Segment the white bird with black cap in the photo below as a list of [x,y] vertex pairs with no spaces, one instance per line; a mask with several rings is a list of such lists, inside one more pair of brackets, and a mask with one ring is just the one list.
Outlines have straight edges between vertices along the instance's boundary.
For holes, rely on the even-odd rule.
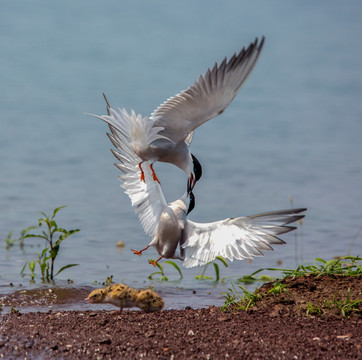
[[225,58],[219,66],[216,62],[212,69],[208,69],[204,75],[200,75],[193,85],[175,96],[168,99],[153,112],[150,118],[138,115],[132,110],[130,114],[124,109],[113,110],[109,107],[108,115],[98,116],[123,135],[130,147],[139,156],[140,180],[145,181],[145,176],[143,163],[148,162],[154,181],[159,181],[153,169],[153,164],[157,161],[171,163],[179,167],[187,174],[189,186],[192,190],[201,175],[201,165],[191,153],[189,147],[194,130],[204,123],[222,113],[235,97],[255,66],[264,45],[264,37],[259,41],[257,37],[247,48],[243,48],[238,54],[234,54],[230,59]]

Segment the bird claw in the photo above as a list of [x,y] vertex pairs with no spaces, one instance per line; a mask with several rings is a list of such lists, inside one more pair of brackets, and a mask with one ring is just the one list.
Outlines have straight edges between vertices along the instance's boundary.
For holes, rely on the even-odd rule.
[[161,260],[163,256],[161,256],[156,260],[149,260],[149,264],[154,265],[152,266],[156,266],[156,264],[157,264],[159,260]]
[[143,249],[138,251],[139,250],[130,249],[134,252],[133,253],[139,256],[141,256],[143,251],[147,250],[148,249],[150,245],[149,245]]
[[133,253],[139,256],[143,255],[142,254],[142,250],[140,251],[132,249],[131,249]]

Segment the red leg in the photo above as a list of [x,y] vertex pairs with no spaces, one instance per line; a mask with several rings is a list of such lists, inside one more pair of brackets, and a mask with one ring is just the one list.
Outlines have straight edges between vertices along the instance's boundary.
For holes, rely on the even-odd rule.
[[123,309],[123,307],[120,307],[119,313],[122,313]]
[[143,251],[147,250],[148,249],[150,245],[149,245],[143,249],[138,251],[139,250],[130,249],[134,252],[133,253],[139,256],[141,256]]
[[140,180],[145,182],[145,178],[143,170],[141,164],[143,163],[139,163],[138,165],[141,171],[141,175]]
[[160,183],[159,179],[157,177],[156,173],[155,173],[153,168],[153,164],[150,164],[150,166],[152,173],[154,181],[158,181],[156,182]]
[[149,260],[149,264],[154,265],[152,266],[156,266],[157,262],[163,258],[163,256],[161,256],[155,261],[153,261]]

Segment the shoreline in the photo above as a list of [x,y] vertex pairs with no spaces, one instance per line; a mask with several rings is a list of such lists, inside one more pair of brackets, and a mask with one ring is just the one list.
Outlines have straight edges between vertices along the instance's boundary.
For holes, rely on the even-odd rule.
[[77,359],[82,358],[95,359],[128,358],[196,359],[245,358],[272,359],[299,359],[306,358],[345,359],[362,358],[362,349],[360,341],[362,320],[331,317],[324,319],[317,317],[294,316],[283,312],[282,309],[276,313],[272,311],[258,310],[231,312],[212,307],[206,309],[168,310],[148,314],[137,311],[125,311],[121,314],[117,311],[69,311],[2,315],[1,320],[0,356],[7,358],[28,358]]
[[[233,302],[224,310],[214,306],[198,309],[169,310],[153,313],[146,313],[139,311],[125,310],[121,313],[117,310],[58,311],[0,314],[0,358],[53,359],[114,359],[118,358],[135,359],[240,359],[244,358],[261,359],[362,359],[362,345],[361,276],[317,276],[308,274],[300,277],[291,277],[280,281],[264,284],[255,294],[258,300],[246,311],[241,309],[246,302]],[[340,310],[345,307],[345,318]],[[278,291],[270,292],[271,288]]]

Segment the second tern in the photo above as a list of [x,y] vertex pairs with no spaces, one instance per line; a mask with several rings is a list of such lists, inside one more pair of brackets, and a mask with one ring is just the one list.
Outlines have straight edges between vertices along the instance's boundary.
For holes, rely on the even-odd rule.
[[222,113],[235,97],[255,66],[263,47],[265,38],[263,36],[260,41],[256,38],[247,48],[243,48],[238,54],[234,54],[228,61],[226,56],[219,66],[216,62],[212,69],[208,69],[204,75],[200,75],[197,81],[191,86],[177,95],[168,99],[153,112],[150,118],[138,115],[132,110],[130,114],[124,109],[113,110],[109,108],[108,114],[99,117],[121,133],[131,148],[139,158],[140,180],[145,182],[145,176],[143,163],[148,162],[154,181],[159,181],[153,169],[153,164],[157,161],[171,163],[179,167],[187,174],[189,186],[191,190],[201,175],[201,167],[195,157],[191,154],[189,147],[194,130],[204,123]]

